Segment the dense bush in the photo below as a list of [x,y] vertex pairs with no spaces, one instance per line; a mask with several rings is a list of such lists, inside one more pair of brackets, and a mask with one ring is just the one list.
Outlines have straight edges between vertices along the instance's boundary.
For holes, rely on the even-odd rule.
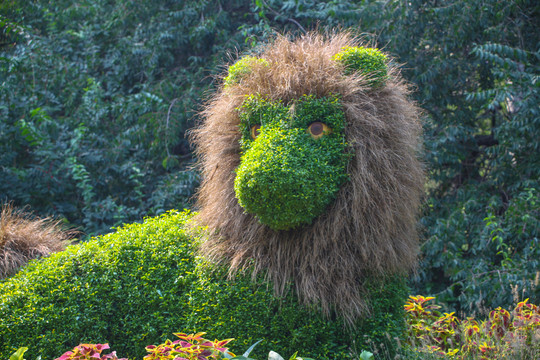
[[[238,203],[249,213],[253,214],[264,224],[275,230],[288,230],[312,223],[315,218],[323,213],[328,206],[336,197],[337,191],[347,179],[346,168],[349,157],[346,152],[344,130],[345,118],[339,98],[331,97],[318,99],[312,96],[304,96],[298,99],[293,106],[265,99],[259,95],[248,97],[240,109],[240,130],[242,134],[242,154],[240,164],[236,170],[234,187]],[[320,133],[312,134],[312,128],[315,123],[320,124]]]
[[346,69],[346,74],[357,71],[368,79],[370,85],[376,88],[377,87],[383,85],[388,78],[387,69],[387,56],[382,53],[377,49],[372,48],[354,47],[345,48],[334,56],[334,60],[343,64]]
[[22,345],[30,348],[28,357],[52,358],[81,343],[107,343],[122,356],[143,358],[145,345],[162,343],[170,334],[180,330],[189,332],[206,331],[216,338],[236,338],[231,351],[240,353],[258,340],[265,340],[255,348],[253,356],[261,358],[271,350],[284,354],[291,354],[297,351],[301,354],[319,359],[334,359],[348,355],[351,350],[361,350],[369,339],[377,345],[403,333],[405,327],[403,305],[409,291],[400,279],[370,286],[373,297],[373,313],[353,330],[347,329],[341,318],[325,319],[314,309],[307,309],[299,305],[291,288],[283,299],[272,296],[272,287],[259,278],[253,282],[249,272],[226,282],[226,269],[216,269],[194,256],[194,243],[182,227],[188,217],[187,213],[170,213],[160,217],[147,219],[145,223],[128,225],[114,233],[72,246],[41,261],[34,261],[12,278],[0,283],[0,357],[7,358]]

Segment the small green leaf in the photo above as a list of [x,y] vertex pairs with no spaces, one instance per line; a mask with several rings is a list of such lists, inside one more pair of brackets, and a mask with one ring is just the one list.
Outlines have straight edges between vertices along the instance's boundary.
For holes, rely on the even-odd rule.
[[297,359],[297,353],[299,352],[295,352],[290,358],[289,360],[293,360]]
[[27,347],[20,347],[15,353],[11,355],[9,360],[24,360],[23,356],[24,354],[28,349]]
[[360,359],[365,360],[375,359],[373,353],[366,351],[362,351],[362,353],[360,355]]

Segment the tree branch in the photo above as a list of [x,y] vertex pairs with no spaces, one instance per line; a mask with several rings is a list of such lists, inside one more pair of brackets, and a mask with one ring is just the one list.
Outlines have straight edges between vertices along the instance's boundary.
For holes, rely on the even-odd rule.
[[[263,4],[276,16],[280,16],[284,17],[284,16],[272,8],[267,4],[265,0],[262,0]],[[287,20],[293,23],[299,27],[304,33],[307,33],[306,29],[299,23],[295,20],[291,18],[287,18]]]
[[488,146],[486,147],[494,146],[499,144],[498,140],[493,137],[493,135],[478,135],[474,137],[478,146]]

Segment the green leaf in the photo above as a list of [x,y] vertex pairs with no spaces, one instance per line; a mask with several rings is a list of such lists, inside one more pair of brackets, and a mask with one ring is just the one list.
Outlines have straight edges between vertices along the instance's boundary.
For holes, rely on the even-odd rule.
[[290,358],[289,360],[293,360],[297,359],[297,353],[299,352],[295,352]]
[[27,347],[20,347],[15,353],[11,355],[9,360],[24,360],[23,356],[24,354],[28,349]]
[[375,359],[373,353],[366,351],[362,351],[362,353],[360,355],[360,359],[365,360]]
[[251,352],[257,344],[259,344],[262,340],[262,339],[258,341],[249,347],[243,355],[243,356],[248,357]]

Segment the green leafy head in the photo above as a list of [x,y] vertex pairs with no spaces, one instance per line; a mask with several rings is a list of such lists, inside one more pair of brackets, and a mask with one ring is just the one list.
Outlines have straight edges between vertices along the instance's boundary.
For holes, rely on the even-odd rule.
[[238,61],[234,64],[230,66],[228,70],[228,74],[224,80],[224,84],[225,88],[226,88],[239,83],[243,78],[249,75],[252,70],[253,66],[269,66],[268,61],[264,59],[251,56],[245,56]]
[[253,214],[263,223],[275,230],[287,230],[310,224],[314,218],[322,214],[347,178],[346,169],[348,158],[344,134],[345,119],[339,98],[335,96],[320,98],[305,95],[289,104],[284,104],[279,101],[269,101],[258,95],[252,95],[247,97],[240,110],[241,149],[242,153],[234,184],[237,199],[246,212]]
[[375,88],[384,85],[384,84],[388,78],[387,63],[387,56],[375,48],[355,47],[348,46],[345,47],[333,57],[334,60],[344,65],[346,75],[349,75],[355,72],[358,72],[366,76],[369,82],[369,85]]

